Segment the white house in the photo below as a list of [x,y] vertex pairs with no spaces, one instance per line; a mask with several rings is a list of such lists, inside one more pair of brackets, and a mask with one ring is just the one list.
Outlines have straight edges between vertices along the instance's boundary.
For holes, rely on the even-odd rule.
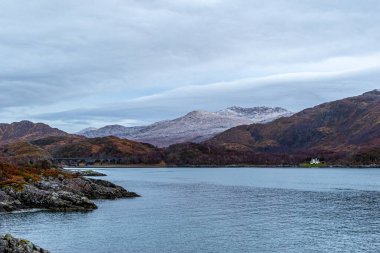
[[312,160],[311,158],[310,164],[320,164],[320,160],[317,158],[313,158]]

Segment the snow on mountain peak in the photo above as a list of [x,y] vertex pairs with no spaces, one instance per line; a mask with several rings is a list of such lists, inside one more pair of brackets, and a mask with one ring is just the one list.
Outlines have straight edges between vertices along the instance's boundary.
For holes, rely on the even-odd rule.
[[81,135],[86,133],[90,131],[94,131],[98,129],[94,127],[87,127],[89,128],[85,128],[81,130],[80,131],[75,133],[76,134]]
[[246,108],[235,106],[216,112],[211,112],[198,110],[190,112],[181,117],[171,120],[160,121],[147,126],[133,127],[125,127],[118,125],[108,126],[82,134],[88,137],[97,137],[113,135],[119,137],[153,144],[160,147],[182,142],[200,142],[212,137],[226,130],[239,125],[246,125],[254,123],[262,123],[271,121],[283,116],[290,116],[292,113],[283,108],[277,107],[273,108],[264,106],[260,107]]
[[213,113],[207,111],[195,110],[196,111],[192,111],[188,113],[184,116],[183,117],[183,118],[198,117],[211,116]]
[[220,111],[216,112],[218,115],[248,119],[252,121],[252,123],[263,123],[271,121],[276,119],[280,117],[293,115],[292,114],[292,112],[280,107],[268,107],[264,106],[258,107],[247,108],[236,106],[232,106]]

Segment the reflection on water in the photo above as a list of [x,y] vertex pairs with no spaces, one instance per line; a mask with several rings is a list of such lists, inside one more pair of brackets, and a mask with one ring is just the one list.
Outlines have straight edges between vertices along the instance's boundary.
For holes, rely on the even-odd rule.
[[111,180],[141,194],[142,198],[98,202],[99,209],[92,212],[76,213],[31,212],[0,215],[0,232],[11,232],[15,235],[29,239],[41,246],[56,252],[303,252],[380,252],[380,170],[330,169],[251,169],[247,168],[201,169],[109,169],[102,171],[109,175],[106,179]]

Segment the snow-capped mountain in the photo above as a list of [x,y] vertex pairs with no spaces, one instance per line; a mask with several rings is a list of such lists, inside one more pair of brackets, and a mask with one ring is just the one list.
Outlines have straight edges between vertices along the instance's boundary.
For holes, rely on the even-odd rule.
[[243,108],[234,106],[217,112],[197,111],[193,111],[181,117],[171,120],[160,121],[147,126],[129,127],[114,125],[107,126],[95,130],[83,131],[76,133],[88,137],[115,136],[152,144],[161,147],[169,146],[176,143],[187,142],[201,142],[210,138],[230,128],[240,125],[269,122],[280,117],[293,115],[290,111],[278,107],[274,108],[266,107]]
[[283,108],[279,107],[266,107],[264,106],[260,107],[246,108],[235,106],[234,107],[230,107],[220,111],[216,112],[216,114],[224,116],[242,118],[251,120],[251,122],[256,123],[264,123],[272,121],[277,118],[287,116],[291,116],[293,113]]
[[94,127],[89,127],[84,129],[83,129],[80,131],[75,133],[75,134],[80,135],[86,135],[84,134],[91,132],[89,131],[94,131],[98,129]]
[[96,128],[87,128],[80,131],[75,134],[85,136],[91,138],[101,137],[110,136],[116,136],[122,138],[123,135],[132,135],[142,129],[146,128],[146,126],[136,127],[127,127],[120,125],[108,125],[98,129]]

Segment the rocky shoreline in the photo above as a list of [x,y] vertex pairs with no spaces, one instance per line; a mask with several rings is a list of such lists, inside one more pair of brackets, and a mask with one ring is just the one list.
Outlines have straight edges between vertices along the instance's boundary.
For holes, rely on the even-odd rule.
[[91,200],[100,199],[106,199],[129,198],[139,197],[139,195],[133,192],[130,192],[123,188],[105,180],[86,178],[82,176],[70,177],[60,175],[57,177],[42,177],[42,179],[36,182],[29,182],[21,187],[7,186],[0,188],[0,212],[9,212],[35,208],[51,210],[52,211],[89,211],[97,208],[96,204]]

